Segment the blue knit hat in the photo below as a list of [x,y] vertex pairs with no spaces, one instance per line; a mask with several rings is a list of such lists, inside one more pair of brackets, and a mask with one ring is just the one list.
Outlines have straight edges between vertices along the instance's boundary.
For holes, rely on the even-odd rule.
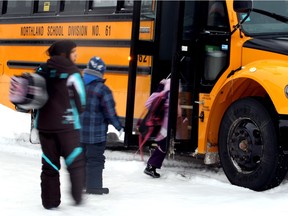
[[106,66],[104,62],[100,57],[95,56],[93,57],[89,60],[89,61],[87,65],[87,69],[88,69],[100,72],[102,75],[106,70]]

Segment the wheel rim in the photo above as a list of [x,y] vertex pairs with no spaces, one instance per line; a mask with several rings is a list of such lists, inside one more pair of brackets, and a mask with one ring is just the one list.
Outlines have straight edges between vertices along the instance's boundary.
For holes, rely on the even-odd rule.
[[262,136],[261,132],[259,128],[255,122],[248,118],[237,119],[230,128],[228,135],[227,144],[228,150],[231,160],[238,172],[246,173],[250,173],[257,169],[261,162],[263,154],[263,149]]

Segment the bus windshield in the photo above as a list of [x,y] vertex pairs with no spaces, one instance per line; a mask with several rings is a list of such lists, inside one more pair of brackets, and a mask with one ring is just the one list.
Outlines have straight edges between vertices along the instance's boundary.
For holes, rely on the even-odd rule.
[[[250,15],[247,20],[243,23],[242,28],[243,32],[249,36],[266,35],[288,35],[288,22],[285,22],[278,20],[274,17],[262,14],[256,11],[252,11]],[[283,18],[287,17],[288,11],[288,0],[282,1],[253,1],[253,8],[268,12],[275,15],[283,16]],[[241,13],[239,18],[242,19],[247,15],[245,13]]]

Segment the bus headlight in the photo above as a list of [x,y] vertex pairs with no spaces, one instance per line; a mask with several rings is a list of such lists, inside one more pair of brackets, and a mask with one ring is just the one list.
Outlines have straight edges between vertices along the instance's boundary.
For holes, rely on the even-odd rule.
[[285,96],[288,98],[288,85],[286,85],[284,89]]

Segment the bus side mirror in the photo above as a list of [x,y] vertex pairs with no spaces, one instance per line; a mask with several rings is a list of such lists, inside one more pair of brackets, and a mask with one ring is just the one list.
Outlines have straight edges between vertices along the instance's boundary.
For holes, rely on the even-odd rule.
[[233,8],[235,12],[243,13],[247,13],[251,11],[253,8],[253,0],[237,0],[239,1],[234,1],[233,4]]

